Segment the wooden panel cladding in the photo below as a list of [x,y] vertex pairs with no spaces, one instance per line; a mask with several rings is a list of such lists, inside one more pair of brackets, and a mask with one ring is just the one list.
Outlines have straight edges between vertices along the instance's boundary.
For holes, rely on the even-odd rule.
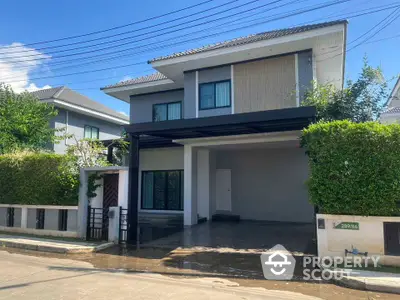
[[296,107],[296,100],[295,55],[288,55],[279,57],[238,64],[234,66],[234,89],[235,113],[239,113]]

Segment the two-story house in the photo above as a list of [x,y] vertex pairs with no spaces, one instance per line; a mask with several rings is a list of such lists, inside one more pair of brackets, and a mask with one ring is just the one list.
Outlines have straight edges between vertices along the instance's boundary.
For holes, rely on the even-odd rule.
[[[340,88],[343,84],[347,21],[335,21],[261,33],[153,59],[148,62],[158,73],[122,82],[102,88],[105,93],[130,103],[130,125],[125,127],[132,140],[130,155],[130,195],[128,201],[130,225],[136,224],[138,213],[171,214],[181,214],[185,226],[197,224],[199,220],[218,218],[226,216],[248,220],[313,223],[314,209],[309,203],[305,182],[308,177],[308,161],[303,149],[299,147],[300,130],[315,120],[315,107],[300,107],[305,92],[313,82],[330,83]],[[132,229],[131,238],[136,236]]]
[[64,86],[31,92],[40,100],[54,105],[58,111],[58,115],[52,119],[51,124],[52,128],[61,129],[60,135],[66,133],[74,137],[68,138],[60,142],[49,146],[54,152],[64,154],[69,144],[75,143],[75,139],[78,140],[85,138],[90,138],[102,140],[120,139],[123,129],[123,125],[129,124],[129,118],[123,114],[117,112],[83,95]]

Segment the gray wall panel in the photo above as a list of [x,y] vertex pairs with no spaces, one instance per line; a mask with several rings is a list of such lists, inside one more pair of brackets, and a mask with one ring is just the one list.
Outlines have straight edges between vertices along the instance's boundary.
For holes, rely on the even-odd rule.
[[28,209],[27,216],[27,228],[32,228],[36,229],[36,209]]
[[21,223],[22,209],[20,208],[14,208],[14,227],[21,227]]
[[184,104],[185,102],[184,109],[184,118],[188,119],[191,118],[195,118],[196,116],[196,82],[195,73],[197,72],[187,72],[189,73],[184,73]]
[[58,222],[59,210],[55,209],[46,209],[45,212],[44,229],[47,230],[58,230]]
[[309,223],[313,221],[314,212],[312,205],[308,203],[308,194],[305,183],[308,177],[308,164],[306,155],[302,149],[294,148],[276,149],[238,150],[232,150],[218,151],[216,165],[218,169],[231,169],[232,183],[232,213],[240,215],[242,219],[275,221],[298,222],[302,222]]
[[213,68],[211,69],[200,70],[199,73],[199,84],[203,83],[227,80],[231,79],[231,67],[232,66],[228,65],[226,66]]
[[153,106],[154,104],[175,102],[182,101],[182,113],[185,109],[185,106],[183,102],[184,98],[184,90],[174,90],[170,91],[163,92],[144,95],[131,96],[130,101],[130,118],[132,123],[139,123],[152,122],[153,114]]
[[0,226],[6,226],[7,222],[7,208],[3,207],[0,207]]
[[67,227],[67,231],[77,231],[77,210],[68,210]]

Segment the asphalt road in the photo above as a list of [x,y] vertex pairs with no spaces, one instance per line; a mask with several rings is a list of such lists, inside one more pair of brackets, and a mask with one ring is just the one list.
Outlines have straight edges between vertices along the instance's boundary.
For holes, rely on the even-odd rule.
[[44,300],[57,299],[70,300],[99,299],[175,299],[197,299],[227,299],[231,300],[242,299],[272,299],[276,300],[287,299],[310,300],[319,298],[286,291],[268,290],[261,288],[241,287],[236,283],[227,280],[211,278],[177,279],[155,274],[137,273],[128,273],[94,268],[91,264],[85,262],[48,257],[36,257],[19,254],[13,254],[0,250],[0,299],[27,299],[31,300],[36,299]]

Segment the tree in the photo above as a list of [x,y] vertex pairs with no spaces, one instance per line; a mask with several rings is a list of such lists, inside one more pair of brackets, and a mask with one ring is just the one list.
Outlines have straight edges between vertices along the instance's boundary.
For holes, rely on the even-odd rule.
[[25,92],[18,94],[13,91],[11,87],[0,83],[0,154],[8,153],[18,150],[36,150],[45,149],[50,144],[60,139],[55,134],[57,130],[50,127],[50,120],[58,114],[57,110],[51,105],[39,101],[36,97],[29,93]]
[[314,83],[312,89],[308,91],[302,104],[304,106],[315,106],[317,110],[317,119],[326,121],[341,120],[350,120],[354,122],[364,122],[377,120],[384,109],[389,95],[387,87],[387,83],[383,76],[381,69],[369,66],[366,58],[364,58],[364,64],[360,76],[356,81],[348,80],[345,88],[338,90],[331,84],[321,85]]

